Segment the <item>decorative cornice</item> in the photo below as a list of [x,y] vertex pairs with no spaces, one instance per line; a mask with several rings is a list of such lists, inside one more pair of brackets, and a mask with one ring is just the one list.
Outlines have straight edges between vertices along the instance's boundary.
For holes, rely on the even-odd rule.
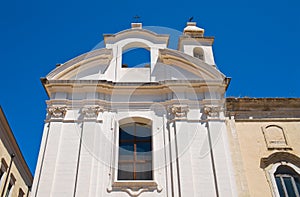
[[187,118],[187,114],[189,111],[189,107],[188,105],[184,105],[176,104],[169,107],[169,111],[173,116],[174,114],[174,118],[177,119],[185,119]]
[[67,111],[67,107],[65,106],[52,106],[47,108],[48,115],[52,118],[64,118]]
[[85,119],[96,119],[98,115],[99,112],[103,112],[104,110],[102,106],[96,105],[92,105],[90,106],[85,106],[81,109],[81,113],[82,113]]
[[219,117],[221,111],[222,112],[224,110],[222,106],[211,105],[207,105],[205,106],[204,107],[204,112],[207,116],[212,117]]

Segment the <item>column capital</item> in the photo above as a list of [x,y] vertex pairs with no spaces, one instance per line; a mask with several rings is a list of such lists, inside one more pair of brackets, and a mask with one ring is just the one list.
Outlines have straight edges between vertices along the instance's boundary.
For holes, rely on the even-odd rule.
[[47,112],[50,117],[53,118],[64,118],[67,111],[67,106],[63,105],[60,105],[56,106],[51,106],[47,108]]
[[99,113],[99,112],[103,112],[104,110],[103,106],[95,105],[86,105],[88,106],[84,106],[81,110],[81,112],[85,119],[96,119]]
[[169,112],[173,115],[175,119],[185,119],[187,118],[187,114],[189,111],[189,106],[185,104],[175,104],[170,106],[169,107]]
[[221,112],[225,109],[221,106],[215,105],[205,105],[203,109],[204,113],[205,114],[209,117],[219,117],[220,113]]

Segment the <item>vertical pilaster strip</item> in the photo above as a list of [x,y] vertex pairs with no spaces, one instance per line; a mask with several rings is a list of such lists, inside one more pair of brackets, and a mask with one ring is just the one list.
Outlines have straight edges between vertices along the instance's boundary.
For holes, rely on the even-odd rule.
[[43,167],[45,155],[46,150],[47,146],[49,133],[50,129],[50,122],[48,123],[46,123],[45,128],[46,128],[48,129],[44,129],[45,140],[43,136],[44,142],[43,140],[41,144],[44,144],[43,149],[40,154],[42,154],[41,161],[37,163],[40,165],[37,174],[38,177],[36,177],[37,179],[36,184],[32,186],[36,187],[35,188],[35,191],[33,188],[33,193],[35,197],[36,197],[38,192],[40,180]]
[[216,196],[219,197],[219,190],[217,176],[216,167],[215,163],[213,147],[212,143],[211,130],[210,124],[211,120],[212,117],[217,118],[219,117],[219,113],[222,108],[218,106],[214,106],[210,105],[211,106],[204,106],[204,113],[206,114],[207,118],[207,125],[208,139],[210,152],[212,168],[213,170],[214,184],[215,188]]
[[168,158],[169,153],[167,147],[169,144],[166,143],[169,141],[167,137],[169,136],[165,133],[167,132],[166,126],[166,115],[164,115],[163,118],[163,136],[164,148],[165,168],[165,173],[166,189],[166,196],[169,197],[170,188],[171,190],[171,194],[173,189],[171,186],[172,182],[170,180],[172,177],[169,179],[169,175],[171,176],[170,170],[169,165],[170,160]]
[[176,120],[186,120],[189,109],[188,105],[177,104],[169,107],[169,112],[170,112],[169,116],[172,121],[168,123],[170,150],[170,160],[171,172],[172,172],[171,176],[173,188],[173,195],[171,196],[178,197],[176,196],[181,197],[181,183],[180,170],[178,150],[178,141],[177,136],[178,138],[176,127]]
[[176,125],[176,121],[174,121],[174,133],[175,147],[176,163],[177,174],[178,190],[179,197],[181,197],[181,184],[180,179],[181,181],[180,170],[179,162],[178,147],[177,132]]
[[80,136],[79,145],[78,152],[77,163],[76,168],[75,181],[74,190],[73,197],[77,196],[76,195],[77,187],[78,176],[79,170],[80,160],[81,150],[82,142],[83,128],[84,122],[82,122],[81,127]]
[[211,133],[209,125],[209,122],[207,122],[207,126],[208,136],[209,145],[211,160],[212,167],[213,171],[214,183],[215,188],[216,196],[219,197],[218,181],[217,180],[216,169],[215,165],[214,156],[212,144]]

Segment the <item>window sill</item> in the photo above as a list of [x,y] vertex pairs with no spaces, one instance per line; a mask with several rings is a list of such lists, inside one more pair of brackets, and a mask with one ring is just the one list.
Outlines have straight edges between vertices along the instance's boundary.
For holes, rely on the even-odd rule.
[[150,181],[146,180],[123,180],[121,181],[115,181],[110,188],[107,188],[108,193],[109,192],[118,191],[122,191],[126,192],[131,196],[136,197],[140,195],[141,193],[146,192],[152,192],[155,190],[157,190],[157,192],[161,192],[162,190],[162,188],[158,186],[158,185],[155,181],[151,180]]

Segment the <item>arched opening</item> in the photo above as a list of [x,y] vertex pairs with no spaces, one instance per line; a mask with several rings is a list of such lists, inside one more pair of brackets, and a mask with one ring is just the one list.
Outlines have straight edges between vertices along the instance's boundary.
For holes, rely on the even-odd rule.
[[150,49],[149,47],[142,43],[138,43],[134,42],[135,43],[130,43],[123,47],[122,56],[122,68],[137,68],[150,67],[151,58]]
[[193,51],[193,56],[204,61],[204,53],[203,49],[199,47],[195,47]]
[[280,165],[274,174],[275,179],[278,190],[280,196],[285,197],[299,196],[300,195],[299,190],[300,192],[300,179],[299,174],[298,174],[290,167],[284,165]]
[[131,118],[130,120],[120,121],[119,132],[119,148],[118,171],[118,180],[153,180],[152,165],[152,128],[151,121],[145,121],[144,119],[140,122],[138,118]]
[[150,51],[144,48],[130,48],[123,52],[122,57],[122,68],[136,68],[149,67],[150,65]]

